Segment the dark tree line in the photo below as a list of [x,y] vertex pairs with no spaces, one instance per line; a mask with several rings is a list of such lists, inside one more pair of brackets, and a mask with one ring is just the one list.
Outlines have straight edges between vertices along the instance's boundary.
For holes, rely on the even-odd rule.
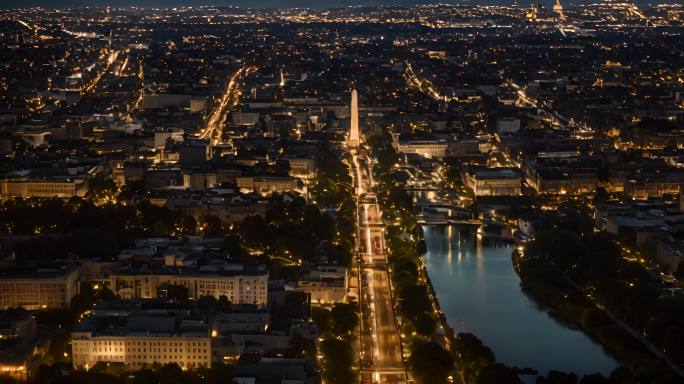
[[135,204],[110,204],[99,206],[87,199],[73,198],[67,201],[56,199],[15,199],[7,200],[0,205],[0,232],[16,235],[31,235],[30,239],[12,244],[18,260],[26,258],[51,260],[70,256],[82,258],[98,258],[104,260],[112,260],[121,250],[131,246],[134,239],[144,237],[189,234],[194,233],[196,224],[189,223],[177,213],[166,208],[153,205],[145,201]]
[[567,216],[540,225],[546,230],[539,231],[527,248],[524,257],[515,258],[523,289],[544,306],[551,308],[553,314],[565,321],[579,325],[595,339],[599,341],[631,368],[636,377],[647,382],[662,383],[676,382],[669,368],[652,355],[644,346],[611,320],[599,306],[604,307],[645,336],[650,341],[677,361],[684,362],[684,297],[664,296],[659,282],[637,262],[628,261],[622,257],[623,250],[614,237],[605,233],[594,233],[589,228],[590,217],[582,215],[583,210],[566,207]]

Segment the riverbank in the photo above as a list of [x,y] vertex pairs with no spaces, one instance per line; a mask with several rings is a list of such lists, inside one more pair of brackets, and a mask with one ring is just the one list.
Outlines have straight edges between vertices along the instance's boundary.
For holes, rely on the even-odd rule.
[[515,251],[512,256],[512,260],[515,270],[520,278],[521,287],[525,293],[554,318],[568,325],[581,330],[599,344],[622,364],[629,367],[636,376],[647,378],[653,383],[672,383],[681,382],[679,378],[672,372],[666,364],[656,357],[640,342],[614,322],[606,313],[591,300],[591,296],[583,292],[573,285],[563,273],[550,263],[544,260],[530,257],[523,257],[520,252]]
[[[573,331],[553,321],[521,292],[518,279],[510,261],[510,248],[500,248],[488,257],[477,252],[473,242],[479,243],[482,239],[473,232],[461,242],[459,231],[453,231],[453,236],[460,237],[456,244],[452,244],[452,230],[446,236],[432,244],[450,244],[437,253],[448,258],[449,262],[430,270],[425,257],[427,232],[417,222],[412,199],[407,194],[396,166],[398,158],[388,139],[374,137],[368,140],[376,157],[375,172],[377,200],[381,207],[386,239],[389,251],[388,263],[398,317],[401,321],[402,344],[409,354],[407,365],[414,379],[420,383],[444,383],[450,380],[466,383],[475,383],[493,377],[507,377],[505,381],[497,380],[498,384],[519,384],[519,375],[535,376],[540,366],[542,376],[553,369],[570,370],[581,367],[580,374],[610,373],[616,363],[602,351],[599,346],[577,331]],[[455,312],[455,318],[477,314],[470,324],[486,323],[493,319],[496,326],[457,335],[446,318]],[[496,355],[474,334],[481,334],[490,342],[495,341],[503,357],[502,361],[521,368],[513,368],[497,362]],[[483,264],[488,264],[490,275],[497,281],[485,281],[486,271]],[[523,328],[510,321],[523,314]],[[478,270],[460,268],[461,261],[465,262]],[[482,322],[476,318],[484,313],[488,314]],[[441,360],[436,357],[448,354],[448,359]],[[452,254],[451,245],[460,249]],[[461,260],[460,246],[466,255]],[[438,277],[439,287],[435,285],[434,276]],[[491,292],[498,292],[496,296],[489,297]],[[531,333],[537,338],[530,342]],[[447,313],[443,304],[451,308]],[[442,304],[439,298],[447,300]],[[475,295],[481,300],[473,300]]]
[[438,315],[438,326],[444,330],[445,336],[445,342],[447,349],[451,349],[451,346],[455,340],[455,334],[453,328],[448,324],[446,316],[442,310],[438,297],[428,273],[424,262],[422,258],[420,258],[420,266],[428,288],[430,297],[431,297],[432,305]]
[[[546,376],[550,371],[575,372],[579,377],[596,373],[609,374],[619,365],[600,346],[578,330],[566,326],[553,319],[523,292],[511,260],[512,245],[481,238],[474,229],[465,227],[425,226],[424,231],[428,252],[423,258],[433,287],[438,296],[441,308],[456,335],[469,333],[475,336],[496,355],[494,361],[504,364],[517,372],[526,383],[533,383],[538,376]],[[469,375],[469,383],[476,383],[481,365],[471,364],[477,367]],[[466,366],[459,362],[458,367],[463,370]],[[458,342],[452,348],[458,352]]]

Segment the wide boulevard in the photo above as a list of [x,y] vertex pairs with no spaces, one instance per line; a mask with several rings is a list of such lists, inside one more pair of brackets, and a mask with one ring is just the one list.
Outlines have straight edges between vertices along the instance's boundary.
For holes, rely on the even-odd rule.
[[400,335],[395,317],[385,249],[384,229],[378,204],[372,190],[374,183],[370,168],[371,160],[362,150],[352,152],[358,204],[358,245],[360,273],[361,341],[360,359],[362,383],[406,383],[406,371],[402,357],[401,342]]

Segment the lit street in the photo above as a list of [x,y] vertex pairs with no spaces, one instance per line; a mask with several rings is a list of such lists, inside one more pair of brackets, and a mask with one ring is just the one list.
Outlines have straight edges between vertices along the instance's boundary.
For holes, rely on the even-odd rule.
[[399,0],[304,2],[300,0],[152,1],[3,0],[0,11],[0,324],[0,384],[120,383],[141,384],[301,383],[306,384],[675,384],[684,380],[684,7],[682,0],[573,2],[560,0],[520,3],[510,1],[438,2]]
[[223,126],[228,112],[230,108],[238,104],[240,95],[240,89],[239,85],[240,81],[243,77],[256,70],[254,67],[242,67],[229,77],[228,82],[221,97],[215,104],[207,119],[205,128],[199,132],[198,137],[201,139],[209,139],[212,143],[217,144],[222,143],[222,138]]
[[361,257],[361,328],[361,353],[362,383],[397,383],[406,381],[406,375],[401,353],[401,341],[392,303],[390,282],[386,262],[384,231],[381,219],[381,214],[373,193],[369,191],[374,187],[369,167],[370,158],[366,157],[361,158],[354,152],[354,163],[357,186],[358,207],[359,253]]

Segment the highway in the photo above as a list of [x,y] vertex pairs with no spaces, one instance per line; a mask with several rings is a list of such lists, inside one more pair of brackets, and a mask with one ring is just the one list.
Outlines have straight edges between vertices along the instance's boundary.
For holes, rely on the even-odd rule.
[[381,220],[381,213],[372,189],[374,183],[370,171],[371,158],[353,151],[353,163],[358,205],[358,250],[360,257],[360,281],[361,341],[360,361],[362,383],[405,383],[407,378],[401,350],[401,340],[394,312],[385,250],[384,227]]

